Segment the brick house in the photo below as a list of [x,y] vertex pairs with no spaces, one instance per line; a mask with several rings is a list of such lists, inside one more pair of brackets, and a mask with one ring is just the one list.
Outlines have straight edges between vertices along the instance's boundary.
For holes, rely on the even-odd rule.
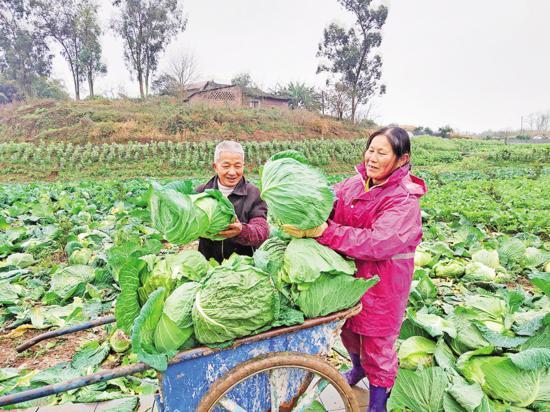
[[261,108],[277,108],[284,109],[288,108],[289,98],[287,97],[274,95],[263,91],[257,88],[250,88],[237,85],[228,85],[216,83],[211,80],[206,82],[194,83],[187,86],[186,90],[188,94],[185,100],[190,103],[199,103],[220,106],[240,107]]

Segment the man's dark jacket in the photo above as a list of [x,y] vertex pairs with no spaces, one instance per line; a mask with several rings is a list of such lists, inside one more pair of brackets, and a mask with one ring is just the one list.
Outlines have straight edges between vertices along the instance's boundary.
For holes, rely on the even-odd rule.
[[[258,188],[243,177],[228,198],[233,205],[237,216],[243,226],[241,234],[236,237],[218,241],[200,238],[199,243],[199,251],[208,259],[212,258],[221,263],[222,260],[230,257],[233,252],[242,255],[252,256],[255,249],[261,245],[269,236],[269,227],[267,221],[267,205],[260,197],[260,192]],[[207,189],[218,189],[218,177],[214,176],[210,181],[197,187],[196,191],[200,193]]]

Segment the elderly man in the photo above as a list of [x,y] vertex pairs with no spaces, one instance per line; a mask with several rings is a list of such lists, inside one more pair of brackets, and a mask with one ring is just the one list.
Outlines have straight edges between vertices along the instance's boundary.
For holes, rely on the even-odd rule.
[[267,205],[260,197],[259,189],[244,178],[244,150],[239,142],[229,141],[223,141],[216,146],[213,165],[216,175],[205,184],[199,186],[195,191],[202,192],[206,189],[218,189],[230,200],[235,209],[237,220],[219,234],[226,239],[219,241],[214,241],[202,238],[199,241],[199,251],[208,259],[213,258],[220,263],[224,259],[230,257],[232,253],[251,256],[256,248],[260,246],[269,236],[269,227],[267,221]]

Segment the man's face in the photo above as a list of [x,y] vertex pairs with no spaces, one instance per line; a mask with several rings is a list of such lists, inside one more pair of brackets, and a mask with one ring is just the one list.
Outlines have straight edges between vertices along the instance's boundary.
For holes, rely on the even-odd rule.
[[217,162],[213,163],[213,167],[217,174],[219,181],[223,186],[234,187],[239,183],[243,175],[244,169],[244,160],[242,155],[237,153],[221,152]]

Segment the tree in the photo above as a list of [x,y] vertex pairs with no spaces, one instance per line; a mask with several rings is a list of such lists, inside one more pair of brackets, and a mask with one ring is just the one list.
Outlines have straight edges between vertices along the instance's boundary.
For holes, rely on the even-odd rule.
[[382,64],[382,58],[374,51],[381,45],[382,39],[381,30],[386,20],[388,12],[388,8],[382,5],[377,7],[370,5],[374,0],[337,0],[343,7],[354,14],[356,18],[355,25],[347,30],[334,23],[325,28],[323,35],[323,40],[319,45],[317,56],[326,60],[317,67],[317,73],[328,72],[336,76],[338,81],[345,90],[350,100],[350,118],[354,122],[358,105],[367,103],[377,93],[384,94],[386,89],[384,84],[380,84]]
[[152,83],[152,88],[155,93],[159,95],[165,95],[184,98],[186,95],[186,87],[197,78],[196,67],[193,56],[190,54],[180,53],[171,59],[167,71],[159,75]]
[[84,40],[84,16],[88,7],[94,7],[86,0],[37,0],[37,5],[36,9],[42,26],[49,36],[55,40],[61,47],[61,53],[69,65],[72,74],[75,96],[76,100],[80,100],[80,90],[85,71],[82,62],[83,53],[85,49]]
[[329,113],[341,120],[346,116],[350,109],[350,104],[348,96],[348,92],[345,86],[340,83],[336,83],[333,87],[326,90],[323,94],[323,104],[322,111],[324,112],[326,108]]
[[449,138],[453,130],[449,125],[445,125],[447,126],[441,127],[438,130],[437,136],[438,135],[443,138]]
[[177,0],[118,0],[113,3],[121,8],[121,16],[112,22],[112,28],[124,39],[124,56],[131,70],[135,72],[139,85],[141,98],[145,98],[148,94],[149,88],[149,80],[157,69],[160,55],[170,41],[177,33],[185,30],[187,21],[184,17]]
[[178,91],[178,95],[182,98],[185,94],[186,86],[197,79],[197,67],[195,63],[194,58],[191,54],[181,53],[170,60],[169,67],[169,73],[175,80]]
[[308,87],[305,83],[291,82],[284,86],[277,85],[273,92],[275,95],[290,97],[289,106],[292,110],[293,109],[319,110],[321,105],[320,100],[320,94],[316,91],[314,87]]
[[[33,84],[41,78],[50,75],[52,55],[45,40],[44,32],[36,24],[29,0],[0,0],[0,77],[3,77],[4,91],[12,90],[9,95],[17,99],[34,96]],[[13,91],[14,86],[18,91]]]
[[152,89],[155,94],[162,96],[178,96],[180,91],[178,83],[176,79],[172,75],[165,73],[161,73],[157,78],[153,80],[152,85]]
[[79,63],[82,68],[82,77],[88,81],[89,97],[94,97],[94,81],[97,76],[107,72],[106,64],[101,63],[102,49],[99,41],[102,31],[97,21],[97,5],[88,1],[84,1],[81,5],[80,16],[82,26],[82,49],[79,58]]
[[256,87],[256,85],[253,81],[251,75],[248,73],[243,73],[245,72],[235,75],[231,80],[231,84],[234,85],[238,85],[245,88]]

